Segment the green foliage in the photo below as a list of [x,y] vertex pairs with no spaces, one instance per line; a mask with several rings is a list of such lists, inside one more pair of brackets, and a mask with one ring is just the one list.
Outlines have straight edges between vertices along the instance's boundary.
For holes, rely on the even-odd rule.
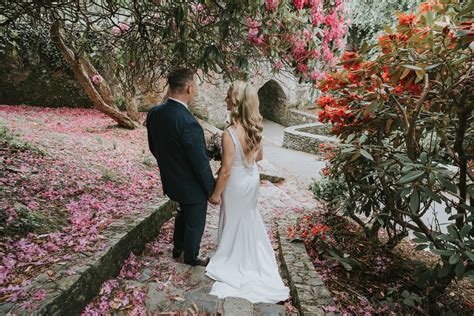
[[[446,0],[416,15],[399,15],[399,24],[395,29],[387,28],[378,45],[381,53],[372,58],[368,56],[369,47],[364,47],[359,54],[351,53],[345,54],[344,71],[330,75],[321,85],[331,92],[324,100],[331,103],[325,109],[326,119],[336,125],[334,132],[341,138],[341,147],[335,151],[330,171],[332,179],[345,181],[349,197],[344,205],[345,214],[356,220],[371,240],[378,243],[378,229],[384,229],[389,235],[389,245],[394,246],[410,231],[415,235],[419,250],[425,249],[440,256],[440,262],[432,267],[420,266],[416,275],[419,285],[427,288],[428,310],[434,311],[436,299],[454,279],[470,278],[473,282],[474,266],[474,213],[472,189],[474,178],[471,159],[474,153],[474,101],[471,88],[474,84],[473,63],[472,4]],[[423,219],[435,206],[444,208],[449,217],[446,229],[441,227],[436,214],[434,224],[429,224]],[[404,297],[406,305],[414,304],[417,300],[405,292]],[[332,106],[342,111],[333,111]]]
[[315,181],[311,184],[309,188],[313,193],[315,198],[322,201],[326,202],[330,208],[338,208],[344,204],[347,198],[347,188],[345,182],[335,178],[329,178],[325,177],[320,180]]
[[0,82],[0,102],[6,104],[27,104],[41,106],[91,107],[91,103],[79,87],[69,67],[65,62],[60,52],[50,41],[48,28],[40,25],[33,25],[25,23],[15,23],[5,27],[0,27],[0,76],[5,79]]
[[421,0],[351,0],[348,4],[348,10],[351,21],[348,39],[349,47],[358,49],[363,42],[367,42],[371,44],[376,43],[378,35],[382,34],[385,26],[395,27],[397,23],[397,18],[393,13],[398,11],[403,12],[413,12]]

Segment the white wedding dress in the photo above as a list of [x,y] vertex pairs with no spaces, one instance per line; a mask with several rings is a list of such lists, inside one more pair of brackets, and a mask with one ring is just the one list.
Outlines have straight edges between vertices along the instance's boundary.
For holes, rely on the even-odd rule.
[[230,176],[222,196],[219,224],[218,243],[217,249],[206,269],[206,275],[215,280],[210,293],[220,298],[231,297],[238,297],[246,299],[253,303],[261,302],[266,303],[275,303],[286,300],[289,296],[289,290],[284,284],[280,276],[274,252],[261,216],[257,208],[259,189],[259,174],[254,158],[251,164],[247,162],[238,138],[232,128],[227,128],[236,149]]

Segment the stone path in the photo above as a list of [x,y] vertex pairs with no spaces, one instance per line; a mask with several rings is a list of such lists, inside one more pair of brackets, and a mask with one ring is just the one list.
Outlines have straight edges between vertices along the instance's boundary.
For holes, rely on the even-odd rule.
[[283,148],[282,149],[283,137],[283,132],[285,127],[274,122],[264,119],[264,128],[263,132],[264,142],[264,158],[269,161],[279,169],[283,171],[287,177],[296,178],[297,183],[304,188],[307,188],[310,183],[311,185],[313,179],[319,180],[321,178],[320,174],[320,170],[325,167],[325,162],[321,161],[319,157],[306,153]]
[[[233,315],[279,315],[290,314],[294,311],[291,304],[252,304],[247,300],[235,298],[219,299],[215,296],[208,294],[212,285],[213,281],[204,275],[204,267],[192,267],[175,261],[171,258],[173,218],[164,225],[157,239],[153,242],[148,244],[144,253],[129,260],[129,264],[125,264],[120,275],[117,279],[119,287],[123,292],[131,288],[140,289],[147,294],[142,306],[147,314],[171,313],[172,315],[190,313],[197,313]],[[259,208],[278,256],[278,247],[276,241],[273,237],[274,227],[274,220],[284,216],[287,212],[298,213],[316,207],[309,191],[301,192],[295,182],[289,181],[276,185],[262,180],[260,189]],[[215,250],[215,242],[217,235],[219,212],[218,207],[210,207],[208,211],[207,223],[201,247],[201,255],[211,256]],[[94,306],[98,306],[101,301],[100,296],[95,299]],[[102,293],[107,291],[108,285],[102,287]]]
[[[88,307],[96,310],[102,304],[110,304],[111,299],[123,308],[114,307],[114,311],[123,309],[123,314],[130,311],[130,306],[139,306],[139,310],[151,314],[181,315],[190,314],[263,315],[274,315],[297,314],[290,300],[284,304],[252,304],[247,300],[236,298],[219,299],[215,296],[209,294],[213,281],[205,276],[205,267],[193,267],[177,262],[171,258],[172,244],[173,218],[163,226],[157,239],[146,246],[146,250],[139,256],[131,256],[116,279],[104,283],[100,294]],[[314,209],[316,205],[310,192],[301,188],[307,188],[313,178],[319,178],[319,170],[324,167],[324,163],[316,160],[316,156],[281,148],[284,127],[269,121],[265,121],[264,132],[266,165],[275,169],[287,179],[284,183],[274,184],[268,181],[261,181],[259,203],[259,209],[267,228],[278,259],[278,244],[273,235],[276,230],[275,223],[282,217],[294,217],[306,210]],[[201,245],[201,256],[212,256],[216,246],[219,212],[218,207],[209,207],[206,228]],[[117,298],[115,293],[125,293],[133,290],[143,294],[143,300],[134,301],[132,305],[124,306],[123,298]],[[106,293],[114,294],[106,298]],[[140,298],[139,294],[133,296]],[[218,166],[214,163],[213,168]]]

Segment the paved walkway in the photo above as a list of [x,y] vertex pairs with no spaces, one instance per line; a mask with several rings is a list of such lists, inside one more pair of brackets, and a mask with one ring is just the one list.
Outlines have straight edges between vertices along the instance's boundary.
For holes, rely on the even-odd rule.
[[285,127],[271,121],[264,119],[264,128],[263,132],[264,144],[264,158],[269,161],[280,170],[284,172],[287,177],[295,178],[299,185],[305,188],[314,181],[311,179],[321,179],[320,170],[325,167],[325,162],[321,161],[319,157],[306,153],[283,148],[282,148],[284,129]]
[[[219,299],[215,296],[209,294],[213,281],[205,276],[205,269],[201,267],[193,267],[177,262],[171,258],[172,244],[172,235],[174,218],[165,224],[156,240],[146,246],[146,250],[139,256],[129,259],[129,263],[125,264],[119,277],[103,286],[101,293],[106,293],[111,283],[118,285],[115,289],[115,293],[125,292],[131,288],[136,288],[147,294],[142,306],[144,311],[148,314],[184,315],[186,313],[195,314],[199,313],[233,315],[283,315],[293,314],[292,304],[252,304],[247,300],[236,298]],[[307,191],[301,191],[294,182],[290,181],[275,185],[267,181],[262,181],[260,186],[259,209],[266,225],[275,250],[278,251],[277,243],[273,235],[275,220],[289,212],[300,213],[315,207],[314,201],[311,194]],[[210,256],[214,253],[216,246],[219,212],[218,207],[209,207],[206,224],[206,228],[201,245],[201,256]],[[99,296],[95,299],[94,307],[98,306],[105,299]]]
[[[122,293],[132,288],[136,288],[147,295],[141,308],[148,314],[186,315],[186,313],[195,314],[199,313],[233,315],[295,315],[291,303],[281,304],[252,304],[247,300],[236,298],[228,298],[223,300],[209,294],[213,281],[205,276],[205,269],[201,267],[193,267],[177,262],[171,258],[174,218],[163,226],[159,235],[156,240],[148,244],[145,251],[138,257],[132,256],[122,269],[120,276],[104,285],[100,293],[107,293],[111,283],[117,286],[113,293]],[[260,187],[259,210],[267,227],[269,236],[277,253],[277,243],[273,235],[275,222],[281,217],[291,213],[300,213],[314,208],[315,204],[311,193],[306,190],[301,190],[302,185],[306,187],[311,182],[311,178],[319,178],[319,170],[325,166],[323,162],[316,160],[315,156],[282,148],[283,126],[265,120],[264,133],[265,158],[270,162],[271,169],[275,169],[286,177],[286,181],[279,184],[273,184],[268,181],[262,181]],[[218,207],[209,207],[205,231],[201,245],[201,256],[212,256],[216,247],[219,213]],[[105,300],[104,294],[95,298],[93,306],[97,307]],[[218,167],[213,162],[213,168]]]

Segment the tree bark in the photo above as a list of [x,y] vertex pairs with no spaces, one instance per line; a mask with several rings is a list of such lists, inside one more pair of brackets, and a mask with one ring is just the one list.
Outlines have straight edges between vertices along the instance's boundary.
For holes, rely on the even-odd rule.
[[126,95],[126,100],[125,104],[127,113],[129,117],[133,120],[137,122],[139,121],[139,114],[137,106],[135,99],[132,94],[127,92]]
[[61,33],[59,20],[55,20],[51,28],[51,38],[61,52],[66,61],[72,68],[77,80],[81,83],[85,91],[97,109],[110,117],[114,120],[121,126],[126,128],[133,129],[136,127],[136,123],[125,115],[105,102],[103,98],[95,88],[90,79],[87,69],[87,62],[84,66],[84,59],[78,58],[72,50],[67,46]]
[[[106,81],[103,81],[98,84],[99,89],[99,93],[106,104],[115,109],[118,110],[118,108],[114,100],[114,98],[109,85],[108,85]],[[91,78],[95,75],[99,74],[99,73],[92,64],[89,59],[85,57],[81,57],[79,61],[83,64],[89,78]]]

